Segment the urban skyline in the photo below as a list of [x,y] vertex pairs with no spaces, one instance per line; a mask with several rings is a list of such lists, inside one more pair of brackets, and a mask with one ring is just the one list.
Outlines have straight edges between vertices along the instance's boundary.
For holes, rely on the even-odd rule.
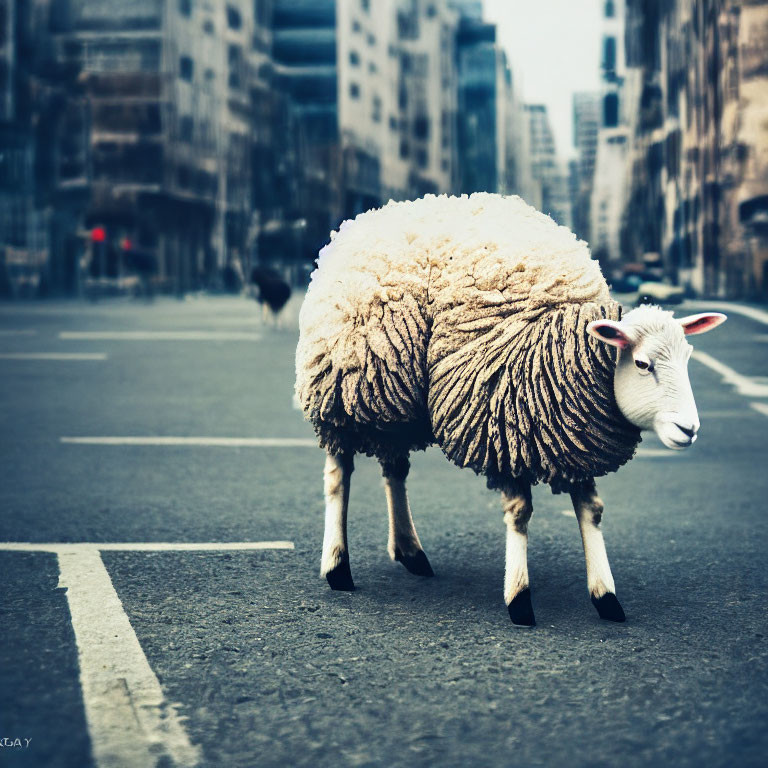
[[[485,14],[495,3],[478,0],[174,0],[0,0],[0,140],[0,243],[3,253],[0,287],[5,294],[80,293],[89,282],[150,276],[156,289],[177,292],[221,287],[248,276],[253,265],[277,264],[293,282],[304,283],[314,257],[340,222],[374,206],[427,194],[489,192],[517,194],[586,240],[612,280],[629,265],[646,265],[662,277],[695,293],[761,298],[768,289],[763,200],[768,196],[765,119],[768,85],[765,74],[768,3],[757,0],[672,0],[664,5],[615,0],[598,3],[601,21],[594,32],[599,60],[596,87],[570,93],[567,114],[576,154],[567,162],[546,93],[525,93],[504,29],[522,4],[511,4],[505,20],[494,23]],[[568,48],[544,75],[555,82]],[[527,27],[532,36],[541,24],[533,13]]]

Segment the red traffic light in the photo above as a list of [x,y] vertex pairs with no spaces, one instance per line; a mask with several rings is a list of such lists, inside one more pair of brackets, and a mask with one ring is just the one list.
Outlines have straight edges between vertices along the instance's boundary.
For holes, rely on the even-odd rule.
[[93,242],[104,242],[106,239],[106,230],[102,227],[96,227],[92,229],[91,238]]
[[125,237],[127,238],[123,238],[121,245],[122,245],[123,250],[128,251],[132,249],[132,242],[129,238]]

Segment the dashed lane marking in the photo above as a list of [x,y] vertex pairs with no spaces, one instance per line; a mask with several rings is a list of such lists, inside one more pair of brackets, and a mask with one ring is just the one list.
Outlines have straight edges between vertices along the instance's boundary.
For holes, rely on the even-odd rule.
[[751,407],[763,415],[768,416],[768,404],[765,403],[755,402],[750,403]]
[[252,332],[213,331],[106,331],[79,332],[60,332],[58,337],[62,340],[135,341],[256,341],[262,338],[260,334]]
[[752,379],[737,372],[733,369],[703,351],[698,350],[694,350],[692,354],[692,358],[719,374],[724,382],[732,385],[739,394],[748,397],[768,397],[768,385],[757,382]]
[[170,765],[190,768],[201,763],[200,747],[192,744],[174,704],[166,701],[159,680],[151,668],[101,558],[100,550],[155,551],[293,549],[293,542],[189,543],[85,543],[39,544],[19,542],[0,543],[0,550],[51,552],[57,553],[59,569],[59,587],[65,587],[78,653],[81,686],[94,761],[98,768],[147,768]]
[[39,352],[37,353],[0,353],[0,359],[13,360],[31,360],[54,361],[103,361],[107,360],[107,353],[75,353]]
[[119,446],[165,446],[247,448],[252,447],[303,447],[318,448],[317,439],[311,438],[282,438],[208,437],[152,436],[105,436],[103,437],[61,437],[60,442],[69,444]]

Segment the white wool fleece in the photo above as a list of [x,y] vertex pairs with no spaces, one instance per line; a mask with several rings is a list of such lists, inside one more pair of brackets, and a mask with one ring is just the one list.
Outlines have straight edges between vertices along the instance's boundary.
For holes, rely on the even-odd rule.
[[452,461],[486,475],[494,485],[516,478],[548,482],[558,491],[579,480],[613,471],[632,456],[640,434],[618,412],[612,394],[613,357],[611,349],[586,335],[586,323],[601,317],[619,318],[619,309],[585,243],[518,198],[480,193],[467,197],[428,196],[413,202],[393,203],[344,223],[321,252],[300,316],[296,390],[305,414],[314,424],[322,445],[330,450],[363,452],[385,458],[437,442]]

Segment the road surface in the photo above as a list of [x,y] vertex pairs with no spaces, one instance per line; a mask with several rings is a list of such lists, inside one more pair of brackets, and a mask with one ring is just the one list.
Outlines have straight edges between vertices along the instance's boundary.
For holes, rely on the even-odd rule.
[[[735,313],[721,329],[691,340],[706,355],[689,366],[702,424],[698,443],[685,453],[665,452],[652,436],[643,440],[641,454],[623,470],[597,483],[606,505],[603,527],[620,599],[629,619],[623,626],[600,621],[588,598],[580,540],[568,498],[535,488],[529,559],[537,628],[525,631],[511,626],[502,598],[504,527],[498,498],[473,473],[452,467],[435,448],[413,457],[409,485],[416,526],[438,577],[420,580],[387,559],[385,500],[378,466],[371,459],[357,459],[350,511],[350,549],[356,592],[332,593],[318,574],[323,521],[322,456],[292,399],[295,301],[283,329],[263,325],[259,308],[245,299],[196,297],[185,301],[0,304],[0,509],[0,541],[35,545],[0,551],[2,630],[0,665],[1,763],[28,766],[177,765],[234,766],[696,766],[762,766],[768,746],[768,598],[768,327],[757,318]],[[92,547],[57,548],[61,543],[92,543]]]

